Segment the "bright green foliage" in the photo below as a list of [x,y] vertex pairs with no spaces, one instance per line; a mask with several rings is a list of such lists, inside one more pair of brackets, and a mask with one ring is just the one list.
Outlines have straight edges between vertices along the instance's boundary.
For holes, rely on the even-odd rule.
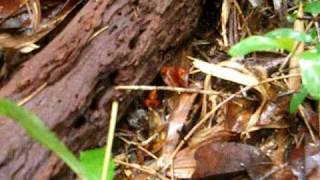
[[[81,162],[86,168],[93,177],[95,177],[95,179],[101,179],[103,164],[105,152],[105,148],[100,148],[98,149],[88,150],[80,153],[80,160]],[[112,180],[113,178],[114,171],[115,167],[114,163],[111,159],[109,162],[109,167],[107,180]]]
[[50,131],[38,117],[24,108],[17,105],[13,102],[9,100],[0,100],[0,115],[1,115],[14,120],[22,126],[31,137],[39,142],[43,145],[56,153],[60,158],[64,160],[67,165],[77,174],[84,179],[91,179],[87,172],[82,166],[78,160],[68,148],[57,138],[55,134]]
[[292,41],[308,42],[312,42],[312,37],[309,35],[308,34],[299,32],[294,30],[290,28],[280,28],[275,30],[274,30],[265,34],[265,36],[276,39],[290,39]]
[[293,23],[297,18],[297,13],[295,12],[291,14],[290,13],[287,17],[287,21],[290,23]]
[[[295,42],[303,42],[308,43],[312,42],[314,38],[310,35],[305,33],[301,33],[289,28],[282,28],[274,30],[268,33],[263,36],[251,36],[241,41],[229,50],[229,55],[234,56],[243,56],[250,53],[260,51],[275,51],[279,49],[283,49],[289,51],[289,53],[293,49]],[[294,112],[300,104],[301,104],[308,93],[312,96],[319,100],[320,100],[320,47],[318,43],[315,52],[303,52],[300,56],[300,64],[302,76],[302,81],[304,89],[299,93],[294,95],[290,105],[290,112]],[[320,1],[314,4],[306,6],[308,11],[316,12],[315,8],[316,9],[320,9]]]
[[320,99],[320,54],[316,52],[305,52],[301,54],[300,59],[300,65],[302,76],[302,81],[304,86],[310,94],[312,96],[318,99]]
[[316,50],[319,54],[320,52],[320,44],[317,44],[316,46]]
[[[0,115],[14,120],[23,127],[30,136],[46,147],[54,152],[83,180],[98,180],[101,175],[103,165],[104,155],[103,149],[100,149],[83,152],[81,154],[81,162],[77,159],[75,155],[61,142],[53,132],[51,132],[37,116],[31,112],[9,100],[3,99],[0,102]],[[110,162],[112,168],[110,168],[109,173],[110,175],[107,180],[112,180],[114,168],[113,162]]]
[[277,40],[273,38],[262,36],[251,36],[241,41],[230,49],[228,53],[232,56],[243,56],[253,52],[262,51],[275,51],[282,48],[287,50],[291,50],[292,49],[292,45],[285,41],[281,42],[281,40]]
[[309,35],[304,33],[301,33],[289,28],[281,28],[275,30],[268,33],[263,36],[251,36],[241,41],[230,49],[228,53],[232,56],[243,56],[253,52],[262,51],[276,51],[280,49],[283,49],[288,51],[292,51],[294,47],[294,43],[297,41],[306,42],[311,42],[313,38]]
[[310,34],[311,38],[314,40],[316,40],[318,35],[317,36],[317,32],[316,28],[310,28],[310,31],[309,29],[308,34]]
[[306,89],[304,88],[303,87],[299,93],[295,93],[292,98],[290,103],[289,112],[292,113],[296,112],[296,111],[298,107],[304,100],[307,96],[308,93]]
[[304,6],[304,11],[310,13],[316,14],[320,13],[320,1],[316,0],[318,1],[316,1],[308,3],[307,2]]

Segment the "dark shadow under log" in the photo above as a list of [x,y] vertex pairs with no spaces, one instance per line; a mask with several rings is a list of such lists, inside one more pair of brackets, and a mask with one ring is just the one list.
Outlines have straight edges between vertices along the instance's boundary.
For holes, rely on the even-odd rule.
[[[171,49],[178,46],[189,36],[191,31],[195,28],[201,11],[201,0],[195,0],[99,0],[90,0],[77,15],[56,38],[37,54],[26,62],[22,66],[0,90],[0,97],[8,97],[19,102],[31,96],[30,100],[26,101],[25,107],[38,115],[45,123],[51,129],[75,152],[88,148],[97,146],[102,143],[106,134],[108,122],[109,107],[112,100],[116,99],[120,101],[120,112],[123,112],[132,99],[132,95],[113,90],[114,86],[120,84],[148,84],[156,75],[158,70],[166,61],[166,53]],[[52,153],[29,138],[21,127],[12,121],[0,118],[0,179],[62,179],[68,179],[72,177],[61,160]],[[107,29],[92,39],[93,33],[108,25]]]

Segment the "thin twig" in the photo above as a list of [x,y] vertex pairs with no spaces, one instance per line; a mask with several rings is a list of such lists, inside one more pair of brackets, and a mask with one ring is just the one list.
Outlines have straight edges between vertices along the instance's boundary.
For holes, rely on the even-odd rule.
[[118,110],[119,103],[117,101],[113,101],[112,106],[112,107],[109,125],[108,135],[106,145],[107,143],[106,147],[104,159],[103,170],[101,177],[101,180],[106,180],[108,176],[109,170],[109,164],[111,156],[112,147],[114,135],[116,123]]
[[139,170],[143,172],[157,177],[161,179],[162,180],[169,180],[169,179],[163,176],[158,173],[153,169],[148,167],[137,164],[124,162],[120,160],[116,159],[113,161],[118,164],[133,168]]
[[249,27],[248,28],[248,23],[243,13],[239,4],[236,0],[232,0],[233,3],[240,16],[240,17],[245,25],[244,25],[246,30],[248,34],[248,35],[252,35],[252,33]]
[[224,93],[212,90],[202,90],[194,88],[183,88],[179,87],[161,86],[156,86],[138,85],[131,85],[125,86],[121,85],[114,88],[117,90],[140,90],[149,91],[156,90],[167,91],[171,91],[179,93],[196,93],[210,95],[230,95],[232,94]]
[[[298,43],[296,43],[296,49],[294,53],[293,52],[293,56],[290,60],[289,65],[290,69],[289,74],[299,73],[300,72],[300,68],[296,68],[294,67],[299,67],[299,60],[297,56],[295,55],[302,53],[304,50],[304,43],[302,42]],[[296,91],[300,89],[301,85],[301,78],[299,77],[293,77],[288,79],[288,85],[289,89]],[[298,31],[299,32],[304,32],[305,30],[304,22],[300,20],[296,20],[294,23],[294,30]],[[299,17],[303,17],[304,14],[303,9],[303,3],[301,2],[300,1],[299,8],[297,15]]]
[[316,138],[309,122],[303,109],[304,107],[301,105],[300,104],[298,108],[300,115],[301,113],[302,119],[303,119],[305,124],[306,124],[308,130],[314,143],[317,143]]
[[[173,160],[174,159],[176,155],[184,145],[192,136],[210,117],[212,115],[221,107],[227,103],[231,100],[237,96],[235,95],[237,95],[249,90],[254,87],[262,84],[267,83],[278,80],[288,78],[299,76],[301,75],[299,74],[289,74],[291,75],[279,76],[281,77],[270,78],[261,82],[258,84],[250,86],[248,86],[242,89],[234,94],[230,96],[226,99],[220,103],[213,109],[202,118],[189,132],[181,141],[174,151],[170,157],[171,160]],[[168,164],[167,168],[172,164]],[[168,161],[171,162],[173,162],[172,161]]]
[[28,96],[24,98],[17,103],[20,107],[21,106],[28,102],[29,101],[38,94],[45,88],[47,87],[47,82],[45,83],[40,86],[32,93]]
[[91,41],[96,37],[102,33],[103,32],[105,31],[110,27],[107,25],[99,29],[95,32],[94,33],[89,39],[88,41],[90,42]]
[[151,152],[146,149],[140,145],[140,144],[136,142],[130,141],[122,137],[117,137],[129,145],[134,145],[138,148],[144,152],[148,155],[156,160],[158,160],[158,157]]

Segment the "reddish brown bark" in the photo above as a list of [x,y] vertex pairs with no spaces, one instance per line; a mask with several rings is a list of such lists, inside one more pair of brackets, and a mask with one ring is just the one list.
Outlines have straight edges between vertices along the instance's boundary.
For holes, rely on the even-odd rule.
[[[200,0],[120,0],[116,1],[108,0],[90,0],[58,36],[41,51],[22,65],[22,66],[0,90],[0,97],[9,97],[17,101],[24,99],[41,87],[45,87],[41,91],[33,96],[24,106],[37,114],[45,123],[51,129],[76,152],[83,149],[97,146],[103,142],[108,122],[109,105],[113,98],[119,99],[122,113],[132,98],[127,94],[114,91],[113,87],[118,84],[147,84],[154,78],[158,70],[165,61],[166,54],[171,48],[181,44],[195,27],[200,13]],[[0,129],[0,179],[30,179],[71,178],[64,173],[70,174],[63,164],[54,154],[33,141],[27,136],[22,128],[12,121],[2,118]],[[106,26],[110,27],[89,42],[90,37],[99,29]]]

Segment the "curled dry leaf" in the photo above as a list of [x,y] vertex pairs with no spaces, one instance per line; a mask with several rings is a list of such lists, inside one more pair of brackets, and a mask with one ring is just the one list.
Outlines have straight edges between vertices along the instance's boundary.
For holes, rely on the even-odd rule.
[[177,100],[178,102],[174,108],[169,117],[169,122],[168,126],[167,137],[163,150],[162,158],[160,158],[159,165],[161,167],[166,167],[170,159],[169,159],[171,155],[175,149],[176,146],[179,142],[180,136],[179,131],[180,133],[187,119],[189,113],[192,108],[195,99],[197,95],[198,94],[188,94],[184,93],[179,96]]
[[[179,152],[174,160],[173,165],[173,174],[175,178],[184,179],[190,179],[192,176],[196,167],[196,162],[194,156],[195,152],[197,148],[195,146],[194,148],[188,147]],[[168,175],[172,175],[169,171],[168,174]]]
[[227,174],[237,173],[247,171],[248,175],[253,179],[258,179],[265,176],[266,173],[272,168],[272,164],[269,158],[264,154],[260,150],[253,146],[237,143],[213,143],[207,144],[201,147],[197,150],[195,154],[196,164],[196,169],[192,177],[197,179],[201,178],[210,177]]
[[200,145],[200,144],[212,142],[228,142],[228,141],[237,139],[237,135],[229,130],[227,130],[221,125],[216,125],[210,128],[205,128],[200,130],[194,134],[190,140],[189,139],[188,145],[192,147],[199,147]]
[[[238,70],[226,67],[223,67],[220,65],[211,64],[194,58],[189,58],[193,60],[193,65],[204,73],[209,74],[215,77],[219,78],[236,83],[247,86],[253,86],[259,84],[259,80],[252,74],[249,74],[238,71]],[[224,64],[225,65],[226,65],[225,61]]]
[[196,150],[204,145],[205,145],[209,143],[226,142],[232,140],[236,138],[235,134],[231,133],[230,131],[226,131],[220,126],[213,126],[215,127],[202,129],[193,136],[188,144],[188,147],[184,149],[179,152],[174,160],[173,165],[174,165],[173,172],[175,178],[180,178],[184,179],[191,178],[196,168],[196,161],[194,157]]

